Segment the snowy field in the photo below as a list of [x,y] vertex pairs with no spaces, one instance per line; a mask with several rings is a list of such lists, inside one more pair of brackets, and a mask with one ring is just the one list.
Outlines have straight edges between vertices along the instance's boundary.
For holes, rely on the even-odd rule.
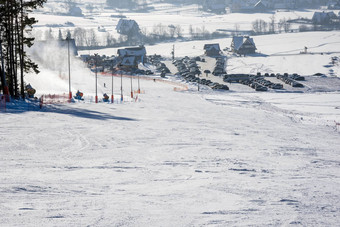
[[[340,72],[340,63],[338,62],[334,65],[331,64],[331,57],[340,57],[340,31],[332,31],[330,32],[316,32],[296,33],[256,36],[252,37],[256,45],[258,54],[252,56],[240,57],[225,51],[224,53],[227,57],[227,73],[251,73],[256,74],[257,72],[266,73],[297,73],[301,75],[309,76],[319,72],[329,76],[337,76]],[[229,48],[232,40],[229,38],[224,39],[219,39],[200,41],[172,42],[153,45],[146,45],[146,50],[148,55],[158,54],[170,58],[173,45],[175,45],[175,55],[178,59],[187,56],[191,57],[200,56],[204,56],[204,45],[208,43],[216,43],[220,44],[221,49]],[[79,51],[79,54],[91,54],[96,53],[109,56],[116,55],[119,48],[106,48],[103,49],[87,51]],[[308,47],[307,54],[300,54],[304,51],[304,47]]]
[[[191,25],[195,33],[196,29],[203,29],[211,33],[217,31],[248,31],[252,30],[252,24],[255,20],[260,19],[269,23],[273,15],[277,24],[281,20],[285,20],[303,18],[311,19],[315,10],[280,11],[276,11],[269,13],[255,13],[251,14],[239,13],[230,13],[222,15],[218,15],[204,11],[195,4],[190,5],[157,3],[152,6],[155,8],[148,13],[140,13],[127,10],[111,9],[106,8],[105,1],[87,2],[89,1],[76,1],[84,14],[83,18],[63,15],[66,11],[65,2],[61,1],[48,1],[44,8],[36,11],[32,14],[39,22],[35,25],[36,30],[33,32],[37,35],[39,32],[41,37],[45,35],[42,33],[51,27],[56,36],[60,28],[64,33],[68,29],[72,31],[75,27],[79,27],[87,29],[97,29],[99,25],[116,38],[120,37],[115,29],[119,20],[119,16],[124,16],[128,19],[135,20],[139,25],[142,31],[148,33],[152,33],[155,26],[161,24],[164,26],[174,25],[175,26],[180,25],[183,36],[188,38]],[[93,10],[89,11],[86,7],[89,3],[93,5]],[[291,29],[298,29],[299,25],[293,24]],[[98,32],[96,36],[101,37],[106,33]],[[68,22],[72,22],[74,26],[64,24]],[[63,25],[60,27],[55,27],[50,25]],[[101,41],[105,43],[105,38]]]
[[[335,122],[340,122],[340,104],[339,65],[330,65],[330,57],[340,55],[339,32],[306,33],[259,36],[253,37],[260,53],[256,56],[239,57],[226,52],[228,72],[238,73],[245,72],[294,72],[307,76],[319,72],[329,76],[325,78],[307,77],[306,89],[274,92],[257,92],[245,86],[232,84],[229,92],[214,91],[204,85],[199,93],[195,84],[185,83],[168,74],[168,81],[153,80],[145,77],[140,78],[141,93],[136,100],[130,98],[131,78],[122,77],[124,102],[120,102],[121,77],[114,77],[115,104],[93,103],[95,92],[95,77],[78,58],[71,58],[72,88],[73,95],[78,90],[84,92],[85,101],[39,107],[37,102],[14,102],[8,105],[6,112],[0,110],[1,123],[0,132],[0,226],[212,226],[338,226],[340,221],[340,129],[336,129]],[[68,92],[68,77],[65,54],[52,46],[48,53],[41,53],[41,75],[26,75],[25,80],[36,89],[38,97],[43,94],[60,94]],[[175,42],[177,57],[203,55],[203,46],[206,41]],[[148,54],[160,54],[169,58],[173,43],[164,43],[146,47]],[[103,93],[111,94],[111,76],[98,75],[98,95],[101,101]],[[39,14],[43,20],[40,25],[57,22],[55,17]],[[104,49],[90,52],[109,55],[116,54],[117,49]],[[198,18],[192,9],[186,9],[187,13],[178,18],[184,21],[184,17]],[[231,39],[208,41],[220,43],[221,48],[229,47]],[[173,88],[187,86],[189,90],[177,92]],[[305,45],[309,48],[309,54],[300,54]],[[132,79],[133,90],[137,90],[137,78]],[[213,59],[208,59],[206,67],[213,67]],[[144,17],[146,26],[150,17]],[[157,13],[162,11],[159,4]]]

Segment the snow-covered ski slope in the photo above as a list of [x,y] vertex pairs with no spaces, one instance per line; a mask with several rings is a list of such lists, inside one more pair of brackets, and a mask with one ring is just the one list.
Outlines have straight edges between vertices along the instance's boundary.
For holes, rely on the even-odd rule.
[[[138,95],[137,103],[130,99],[130,78],[123,78],[124,103],[120,102],[120,77],[114,77],[115,104],[89,102],[95,94],[95,76],[77,59],[71,58],[71,78],[73,95],[78,89],[84,93],[85,101],[58,105],[46,105],[40,111],[38,103],[12,102],[5,112],[0,112],[0,226],[217,226],[338,226],[340,213],[340,139],[334,122],[340,122],[340,93],[336,83],[325,83],[318,89],[319,78],[308,79],[308,84],[316,84],[306,92],[272,92],[259,93],[249,90],[214,91],[204,85],[198,93],[195,84],[186,84],[190,90],[178,92],[173,91],[178,85],[140,78],[142,94]],[[339,56],[339,32],[316,33],[285,34],[253,37],[260,53],[257,57],[238,57],[229,55],[227,69],[234,73],[249,72],[288,72],[309,75],[319,72],[330,76],[338,75],[338,65],[330,66],[331,56]],[[37,95],[68,93],[68,75],[66,54],[52,47],[49,53],[42,53],[41,75],[26,75],[25,80],[37,90]],[[175,43],[177,57],[202,55],[204,43],[219,42],[222,48],[230,46],[230,39]],[[73,21],[85,26],[83,19],[40,14],[40,27],[45,28],[44,23],[65,23],[57,20]],[[98,94],[100,99],[103,93],[111,94],[111,76],[98,75]],[[146,46],[148,54],[159,54],[170,56],[172,43]],[[108,55],[116,54],[116,49],[90,51]],[[88,21],[95,29],[100,23],[93,19]],[[188,17],[197,18],[191,9],[186,9]],[[306,45],[312,54],[300,55]],[[137,90],[137,78],[133,81],[133,90]],[[177,21],[187,22],[183,14]],[[150,15],[145,21],[154,18]]]
[[[6,113],[1,113],[0,210],[0,222],[2,226],[197,226],[205,225],[222,226],[258,226],[273,225],[336,226],[339,221],[339,173],[340,153],[339,132],[335,131],[333,120],[340,120],[338,93],[296,94],[284,94],[220,92],[207,89],[198,93],[192,86],[186,92],[174,92],[171,84],[143,80],[141,84],[144,94],[140,94],[138,102],[126,102],[122,104],[86,103],[82,102],[55,106],[47,106],[40,110],[32,105],[12,104]],[[100,77],[100,83],[110,83],[110,78]]]

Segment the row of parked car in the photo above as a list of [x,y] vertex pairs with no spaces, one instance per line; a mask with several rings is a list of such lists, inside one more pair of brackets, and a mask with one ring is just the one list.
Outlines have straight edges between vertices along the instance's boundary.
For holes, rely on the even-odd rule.
[[185,57],[185,58],[178,60],[173,61],[173,63],[176,67],[178,69],[178,73],[175,73],[180,76],[188,82],[193,82],[211,87],[213,89],[218,89],[229,90],[229,87],[226,85],[215,83],[208,79],[200,79],[199,77],[202,73],[199,68],[196,61],[199,59],[195,58],[191,58]]
[[137,70],[133,71],[133,73],[143,75],[153,75],[154,73],[150,70],[136,69]]
[[267,91],[268,89],[267,87],[260,84],[254,81],[248,80],[244,80],[240,82],[242,83],[241,84],[247,85],[252,88],[256,90],[257,91]]
[[225,59],[221,57],[220,57],[216,59],[216,62],[215,67],[212,73],[215,76],[220,76],[226,74],[225,67]]
[[[296,73],[291,74],[285,73],[284,72],[283,76],[298,81],[305,81],[305,77],[301,76]],[[277,77],[277,79],[280,74],[276,74],[276,76],[274,73],[268,74],[270,73],[266,73],[265,72],[264,77]],[[258,76],[261,76],[261,73],[257,73]]]
[[197,75],[201,75],[202,73],[196,61],[201,59],[193,58],[185,57],[185,58],[178,60],[174,60],[173,64],[176,66],[179,72],[184,72],[184,71],[190,74]]
[[160,55],[150,55],[152,56],[148,56],[148,63],[149,61],[152,65],[156,66],[156,70],[161,73],[161,77],[166,77],[164,76],[168,73],[171,73],[169,69],[165,64],[161,62],[162,58]]
[[265,79],[264,77],[256,75],[257,76],[250,76],[250,77],[254,82],[259,83],[259,84],[268,88],[275,89],[283,89],[283,84],[278,83],[274,83],[270,81]]
[[223,80],[226,82],[238,82],[242,84],[247,85],[249,86],[257,91],[266,91],[269,89],[267,88],[276,89],[282,89],[283,85],[279,83],[274,83],[270,81],[265,79],[265,77],[261,76],[261,74],[254,75],[244,74],[225,74]]
[[304,85],[296,81],[304,81],[305,79],[305,78],[297,74],[288,75],[288,73],[284,73],[283,75],[279,74],[276,75],[276,77],[287,84],[291,85],[293,87],[297,87],[301,88],[305,86]]

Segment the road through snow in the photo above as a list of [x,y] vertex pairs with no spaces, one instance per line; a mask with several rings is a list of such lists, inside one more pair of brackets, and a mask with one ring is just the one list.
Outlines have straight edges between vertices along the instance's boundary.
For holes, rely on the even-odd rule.
[[[140,101],[135,103],[111,104],[75,103],[56,106],[47,106],[43,110],[19,111],[13,106],[5,113],[1,113],[0,149],[1,153],[0,168],[0,222],[2,226],[191,226],[209,225],[220,226],[272,225],[335,226],[339,223],[340,207],[339,181],[340,153],[339,134],[331,127],[303,120],[304,113],[296,117],[276,103],[287,94],[277,94],[275,104],[252,93],[214,92],[208,89],[199,93],[191,89],[185,92],[174,92],[171,85],[150,81],[142,81],[146,94],[140,95]],[[327,94],[322,98],[327,101]]]

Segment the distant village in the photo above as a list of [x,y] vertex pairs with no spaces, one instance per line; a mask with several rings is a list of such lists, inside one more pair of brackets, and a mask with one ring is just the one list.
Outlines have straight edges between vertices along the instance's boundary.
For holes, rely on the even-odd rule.
[[203,10],[212,12],[222,14],[229,12],[235,13],[238,12],[248,13],[267,12],[275,10],[288,10],[302,8],[313,8],[318,7],[321,5],[326,5],[328,9],[334,10],[335,9],[340,9],[340,1],[336,0],[337,1],[331,0],[327,1],[313,0],[203,0]]
[[[71,33],[73,39],[79,50],[94,49],[112,47],[135,46],[158,43],[168,41],[172,42],[178,40],[205,40],[223,38],[237,36],[251,36],[268,34],[298,32],[340,30],[340,0],[204,0],[200,1],[188,0],[150,0],[146,1],[134,0],[130,0],[123,3],[113,0],[107,0],[105,4],[107,8],[116,7],[117,11],[127,9],[133,11],[144,12],[140,9],[150,10],[150,6],[154,2],[170,3],[175,5],[194,4],[198,6],[197,10],[203,13],[219,14],[238,13],[263,13],[274,14],[271,18],[266,21],[262,19],[254,19],[250,28],[239,30],[236,23],[234,28],[219,28],[214,31],[207,30],[204,26],[200,27],[193,25],[185,28],[175,24],[155,24],[152,28],[148,29],[139,24],[139,21],[127,17],[122,13],[110,15],[114,20],[119,20],[114,29],[99,25],[97,28],[88,29],[81,27],[77,27],[71,22],[67,22],[63,24],[48,24],[49,29],[33,35],[36,41],[60,39],[60,33],[58,39],[55,35],[57,29],[65,31],[64,27],[67,27],[67,31]],[[297,18],[293,19],[285,18],[275,18],[275,11],[286,11],[298,9],[313,9],[317,9],[311,18]],[[90,4],[82,7],[73,0],[65,2],[65,11],[60,15],[65,15],[81,17],[86,17],[82,10],[90,12],[94,9]]]
[[[270,22],[258,19],[252,23],[252,30],[240,32],[234,31],[227,34],[222,32],[210,33],[201,29],[201,33],[192,31],[184,37],[181,32],[181,28],[174,25],[156,25],[151,34],[143,33],[138,21],[128,18],[122,14],[118,15],[113,15],[116,26],[110,29],[120,36],[120,40],[113,41],[107,36],[107,44],[100,47],[96,39],[96,32],[107,32],[104,26],[98,26],[97,31],[92,30],[90,35],[80,28],[68,32],[65,40],[59,28],[58,38],[54,38],[51,33],[51,29],[46,33],[50,40],[36,41],[37,50],[41,51],[50,44],[58,45],[64,49],[71,48],[71,54],[77,55],[77,49],[94,49],[110,47],[117,47],[117,53],[113,56],[84,54],[79,57],[92,72],[99,73],[139,75],[148,75],[155,74],[165,78],[168,74],[180,76],[186,81],[207,85],[214,89],[220,89],[229,90],[228,86],[207,79],[209,74],[222,78],[225,83],[233,81],[250,86],[257,91],[265,91],[269,89],[281,89],[283,85],[278,83],[272,83],[264,79],[264,77],[274,77],[293,87],[304,87],[297,81],[303,79],[297,75],[280,74],[274,75],[263,75],[259,72],[255,75],[241,74],[233,75],[227,74],[226,66],[227,56],[239,57],[259,54],[253,36],[259,35],[297,32],[329,30],[340,29],[340,12],[336,11],[339,7],[339,1],[329,1],[326,9],[314,10],[313,16],[309,18],[285,19],[276,22],[273,16]],[[240,12],[249,13],[268,12],[272,15],[273,10],[288,10],[297,8],[304,2],[313,5],[316,1],[290,0],[241,0],[237,1],[213,0],[205,0],[202,6],[203,10],[212,13],[220,14]],[[146,44],[153,44],[166,41],[173,44],[179,40],[185,41],[198,40],[207,40],[202,49],[203,55],[190,58],[186,56],[175,56],[175,50],[172,51],[172,59],[165,59],[158,55],[147,55]],[[208,40],[219,38],[231,38],[230,46],[221,48],[220,44]],[[70,15],[82,16],[81,9],[74,5],[69,10]],[[198,65],[209,60],[209,67],[216,60],[215,67],[202,69]],[[307,47],[299,53],[307,54]],[[204,79],[199,76],[204,73],[208,76]],[[170,61],[178,70],[169,65]],[[290,27],[294,23],[294,28]],[[169,68],[173,69],[172,73]]]
[[[340,0],[204,0],[200,1],[194,0],[147,0],[149,1],[141,0],[127,0],[123,1],[111,0],[106,0],[106,4],[108,8],[128,9],[140,12],[146,12],[152,10],[152,3],[165,2],[172,4],[197,4],[203,11],[207,11],[219,14],[232,13],[237,13],[241,12],[246,13],[267,12],[275,10],[279,10],[308,9],[315,9],[321,6],[326,6],[326,10],[340,10]],[[75,1],[71,0],[65,2],[66,15],[79,16],[84,16],[82,10]],[[91,11],[94,7],[91,5],[87,5],[86,9]]]
[[[213,89],[224,90],[229,90],[227,83],[238,83],[249,86],[256,91],[268,91],[268,89],[283,89],[283,84],[274,81],[281,81],[294,88],[302,88],[305,86],[298,81],[304,81],[305,78],[295,73],[290,75],[288,73],[280,74],[268,73],[262,74],[258,71],[256,75],[250,74],[228,74],[226,67],[226,56],[223,51],[227,51],[230,55],[239,56],[243,56],[256,54],[257,49],[253,38],[246,36],[234,36],[231,43],[230,47],[221,50],[219,43],[208,43],[203,46],[204,55],[193,57],[184,56],[175,57],[173,50],[172,63],[176,68],[172,73],[169,69],[169,59],[165,59],[158,55],[147,55],[145,46],[132,47],[119,49],[117,51],[117,56],[80,55],[81,59],[85,62],[90,69],[96,73],[102,72],[111,74],[132,75],[148,75],[156,73],[162,77],[166,77],[167,74],[175,75],[188,82],[191,82],[197,85],[198,91],[201,85],[206,85]],[[214,69],[205,68],[204,72],[199,64],[207,62],[206,61],[212,62],[216,61]],[[211,77],[207,77],[209,73],[216,77],[222,78],[224,82],[218,82]],[[277,78],[273,80],[267,78]],[[153,64],[152,70],[149,69]]]
[[[160,73],[164,75],[171,72],[167,69],[159,66],[160,61],[155,61],[155,58],[161,58],[161,56],[147,56],[147,52],[145,46],[141,45],[141,46],[118,49],[117,55],[110,56],[102,55],[104,56],[92,55],[81,55],[80,58],[86,63],[88,68],[95,72],[114,71],[121,70],[125,72],[148,74],[152,74],[152,71],[141,71],[138,69],[138,65],[147,63],[155,65]],[[246,36],[234,36],[231,43],[230,48],[225,49],[238,56],[243,56],[253,54],[255,54],[257,49],[254,41],[252,37]],[[223,55],[222,49],[218,43],[204,45],[203,49],[205,56],[215,58],[217,58]],[[175,57],[173,54],[173,60]]]
[[[138,21],[128,18],[123,15],[116,16],[119,18],[115,30],[122,38],[119,40],[111,40],[107,36],[107,44],[101,47],[118,47],[117,54],[113,56],[81,55],[80,57],[92,71],[99,72],[109,71],[113,72],[119,70],[132,73],[153,74],[150,70],[145,71],[138,69],[138,65],[147,63],[152,64],[156,67],[158,72],[163,76],[171,71],[160,62],[161,56],[147,56],[147,51],[144,45],[167,41],[173,42],[177,39],[196,40],[207,40],[206,44],[203,48],[205,55],[209,57],[217,58],[223,54],[221,47],[218,43],[212,43],[208,41],[210,39],[232,37],[231,45],[223,50],[238,56],[242,56],[254,54],[257,52],[256,44],[251,36],[267,34],[313,31],[340,29],[340,12],[336,11],[340,6],[340,0],[337,1],[322,1],[327,7],[321,10],[315,11],[312,18],[301,18],[290,20],[268,22],[261,20],[257,20],[253,22],[252,31],[224,33],[220,31],[212,33],[201,31],[201,33],[195,32],[189,33],[189,37],[184,38],[181,32],[181,28],[174,25],[164,27],[160,24],[154,29],[152,34],[147,35],[142,32]],[[202,4],[202,10],[213,13],[222,14],[240,12],[246,13],[271,12],[274,10],[285,10],[296,9],[302,5],[317,6],[321,1],[309,0],[211,0],[204,0]],[[70,46],[77,56],[77,49],[97,49],[100,47],[96,39],[95,32],[106,32],[104,27],[98,26],[98,31],[91,31],[91,34],[83,34],[89,31],[83,31],[77,28],[73,32],[68,31],[67,37],[73,37],[69,39],[64,39],[59,28],[58,38],[51,38],[50,41],[37,41],[36,43],[40,50],[48,43],[59,43],[60,46]],[[68,9],[69,15],[81,16],[83,15],[80,8],[75,4],[71,4]],[[49,30],[45,37],[52,37],[51,30]],[[290,27],[294,24],[294,30]],[[119,48],[123,46],[127,48]]]

